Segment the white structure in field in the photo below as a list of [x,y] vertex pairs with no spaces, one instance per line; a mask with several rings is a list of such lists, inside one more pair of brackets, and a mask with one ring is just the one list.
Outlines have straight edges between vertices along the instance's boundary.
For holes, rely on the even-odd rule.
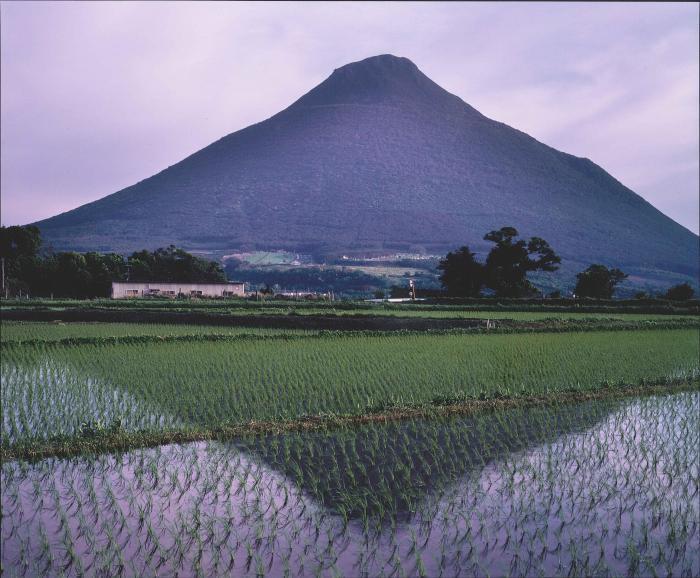
[[124,282],[113,282],[111,295],[113,299],[148,297],[167,297],[174,298],[178,297],[223,298],[241,296],[245,295],[245,283],[234,282],[228,283],[146,283]]

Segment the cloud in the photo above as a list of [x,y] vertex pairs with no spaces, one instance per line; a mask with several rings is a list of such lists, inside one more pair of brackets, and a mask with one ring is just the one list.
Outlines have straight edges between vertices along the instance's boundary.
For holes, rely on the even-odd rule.
[[698,229],[698,4],[297,3],[89,2],[83,3],[5,2],[0,5],[1,57],[2,222],[8,224],[34,221],[102,197],[161,170],[224,135],[276,114],[346,62],[385,52],[410,57],[428,76],[490,117],[509,124],[558,149],[592,159],[661,210],[697,233]]

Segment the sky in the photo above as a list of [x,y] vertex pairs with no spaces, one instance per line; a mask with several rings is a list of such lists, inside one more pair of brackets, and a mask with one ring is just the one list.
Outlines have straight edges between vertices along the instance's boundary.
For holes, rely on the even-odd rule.
[[104,197],[154,174],[225,135],[272,116],[329,76],[336,67],[385,52],[409,58],[430,78],[489,117],[512,126],[557,149],[592,160],[667,215],[698,234],[699,162],[699,3],[362,3],[18,2],[0,2],[0,170],[1,224],[26,224]]

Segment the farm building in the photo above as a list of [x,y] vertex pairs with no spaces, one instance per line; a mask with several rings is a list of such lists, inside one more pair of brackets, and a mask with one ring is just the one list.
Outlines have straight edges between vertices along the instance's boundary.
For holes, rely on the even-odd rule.
[[245,295],[245,283],[234,282],[228,283],[159,283],[113,282],[111,295],[113,299],[145,297],[166,297],[175,298],[179,296],[205,298],[224,298]]

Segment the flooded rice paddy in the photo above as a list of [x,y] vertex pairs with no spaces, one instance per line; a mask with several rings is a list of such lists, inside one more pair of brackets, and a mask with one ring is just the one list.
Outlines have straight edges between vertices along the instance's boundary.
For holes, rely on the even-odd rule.
[[2,576],[525,576],[700,576],[700,393],[694,392],[617,402],[605,401],[545,408],[511,410],[458,418],[406,421],[325,432],[256,436],[225,442],[205,442],[132,451],[116,455],[2,464]]
[[688,382],[700,376],[698,329],[551,333],[474,335],[421,333],[296,335],[250,336],[230,341],[200,341],[196,335],[174,342],[160,340],[120,342],[91,341],[75,344],[48,342],[4,342],[0,378],[2,382],[3,444],[38,444],[48,436],[75,434],[82,423],[100,421],[107,426],[117,418],[123,429],[156,432],[172,429],[212,429],[256,421],[296,420],[305,416],[360,415],[391,407],[444,405],[459,400],[543,396],[549,397],[561,392],[589,392],[611,387]]
[[82,425],[88,423],[113,424],[116,420],[125,431],[160,428],[175,428],[181,425],[181,421],[158,410],[154,406],[119,388],[110,386],[109,381],[93,378],[47,356],[39,359],[31,365],[13,363],[3,360],[0,376],[0,396],[2,411],[2,438],[10,444],[27,439],[40,439],[60,435],[68,436],[78,434]]

